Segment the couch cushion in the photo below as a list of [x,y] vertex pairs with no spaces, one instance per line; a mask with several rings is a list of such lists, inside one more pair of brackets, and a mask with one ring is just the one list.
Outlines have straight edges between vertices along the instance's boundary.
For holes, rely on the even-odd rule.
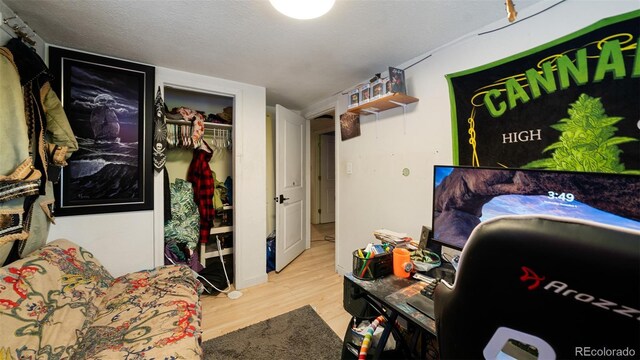
[[57,240],[23,258],[0,269],[0,351],[11,354],[14,358],[29,357],[44,359],[58,358],[72,355],[79,336],[90,323],[97,313],[97,306],[105,295],[113,278],[99,262],[89,252],[67,240]]
[[180,265],[171,265],[124,275],[116,279],[99,306],[100,310],[94,321],[83,336],[74,359],[97,359],[150,358],[163,359],[172,357],[176,358],[199,359],[201,355],[200,340],[200,331],[201,311],[198,291],[201,284],[197,281],[188,267]]

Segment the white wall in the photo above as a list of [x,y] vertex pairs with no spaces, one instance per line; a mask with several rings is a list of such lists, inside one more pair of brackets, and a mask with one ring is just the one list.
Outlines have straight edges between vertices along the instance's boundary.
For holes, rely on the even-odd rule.
[[50,227],[48,242],[61,238],[68,239],[92,252],[113,276],[119,276],[126,273],[154,267],[154,247],[153,228],[154,222],[153,211],[139,211],[133,212],[57,217],[56,224]]
[[[495,32],[479,36],[474,34],[508,25],[506,19],[488,26],[432,52],[432,56],[405,71],[409,94],[420,99],[418,103],[408,106],[405,118],[400,107],[381,113],[377,122],[373,115],[361,116],[361,136],[337,144],[337,188],[336,268],[339,273],[351,272],[351,251],[375,239],[371,232],[382,227],[408,234],[418,240],[421,225],[431,225],[432,201],[432,170],[434,164],[452,164],[451,120],[449,91],[445,75],[489,63],[543,44],[590,25],[600,19],[638,9],[640,4],[637,0],[611,1],[579,1],[569,0],[537,15]],[[324,100],[304,111],[306,115],[338,101],[335,118],[346,111],[347,102],[346,95]],[[559,2],[546,1],[526,9],[519,9],[518,19],[523,19]],[[430,54],[425,54],[396,67],[405,68]],[[347,175],[345,169],[347,162],[353,163],[353,174]],[[411,169],[408,178],[402,175],[403,168]],[[340,127],[336,124],[336,134]]]

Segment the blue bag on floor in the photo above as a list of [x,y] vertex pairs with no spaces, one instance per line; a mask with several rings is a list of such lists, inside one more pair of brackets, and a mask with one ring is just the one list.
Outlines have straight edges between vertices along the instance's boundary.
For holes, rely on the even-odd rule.
[[266,267],[267,273],[275,270],[275,251],[276,253],[275,244],[275,232],[271,234],[270,234],[268,238],[267,239],[267,249],[266,253],[267,259],[267,265]]

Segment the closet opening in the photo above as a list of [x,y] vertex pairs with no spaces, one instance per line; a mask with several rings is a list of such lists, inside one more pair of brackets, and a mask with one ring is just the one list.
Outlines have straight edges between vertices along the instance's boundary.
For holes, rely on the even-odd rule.
[[[233,205],[234,173],[234,96],[186,88],[165,84],[164,89],[165,118],[167,125],[167,146],[165,171],[167,172],[170,189],[164,193],[170,196],[172,214],[174,209],[178,209],[177,219],[168,220],[176,227],[165,225],[165,246],[182,251],[187,258],[192,269],[198,272],[206,292],[213,294],[221,292],[227,293],[231,297],[231,285],[234,281],[235,265],[234,246],[235,242],[233,221],[236,210]],[[189,190],[194,201],[190,203]]]

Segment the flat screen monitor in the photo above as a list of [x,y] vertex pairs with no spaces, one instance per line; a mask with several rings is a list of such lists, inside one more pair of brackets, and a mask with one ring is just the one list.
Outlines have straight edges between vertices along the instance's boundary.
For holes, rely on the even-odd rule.
[[433,199],[433,241],[455,249],[462,250],[472,231],[481,222],[501,216],[514,215],[548,215],[585,220],[620,227],[640,230],[640,176],[608,173],[594,173],[559,171],[449,166],[435,165],[434,170]]

